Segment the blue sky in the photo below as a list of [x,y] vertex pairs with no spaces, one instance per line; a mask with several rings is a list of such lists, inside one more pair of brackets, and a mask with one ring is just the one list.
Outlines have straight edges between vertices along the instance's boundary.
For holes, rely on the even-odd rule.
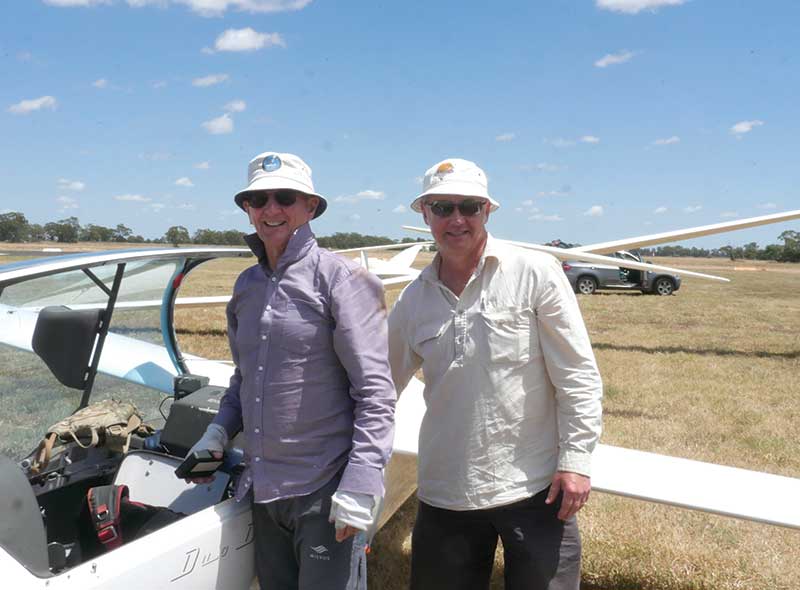
[[[756,2],[713,0],[542,0],[535,2],[388,2],[312,0],[6,0],[0,30],[0,179],[0,211],[22,211],[32,223],[77,216],[82,224],[125,225],[146,237],[159,237],[170,225],[247,230],[246,218],[233,204],[232,195],[244,186],[248,159],[265,149],[298,153],[313,167],[316,189],[329,199],[329,211],[312,225],[319,236],[345,230],[403,238],[402,224],[421,224],[420,216],[408,210],[426,168],[445,157],[471,158],[487,171],[492,195],[503,205],[490,219],[491,232],[500,237],[540,242],[556,238],[584,244],[800,208],[797,141],[800,134],[800,4],[788,1]],[[783,229],[800,229],[796,222],[686,242],[709,246],[744,242],[774,243]]]

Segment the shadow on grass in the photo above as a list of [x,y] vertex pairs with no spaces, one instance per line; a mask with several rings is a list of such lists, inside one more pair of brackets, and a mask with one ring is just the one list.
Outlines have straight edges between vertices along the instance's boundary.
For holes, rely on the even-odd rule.
[[624,410],[626,409],[616,410],[604,408],[603,411],[603,415],[624,418],[634,418],[638,419],[641,418],[651,420],[659,420],[666,417],[662,415],[657,415],[650,413],[637,410]]
[[181,335],[209,336],[216,336],[227,337],[227,329],[176,329],[176,334]]
[[690,580],[682,583],[677,583],[672,580],[668,582],[659,583],[651,577],[640,577],[633,574],[629,574],[623,575],[617,574],[606,580],[581,581],[580,590],[697,590],[700,586]]
[[787,359],[791,360],[800,358],[800,351],[782,352],[756,351],[746,351],[716,348],[711,349],[671,346],[666,346],[648,347],[640,345],[620,345],[597,342],[592,342],[593,349],[627,352],[658,353],[667,353],[672,354],[679,353],[694,354],[704,356],[739,357],[746,358],[770,358]]

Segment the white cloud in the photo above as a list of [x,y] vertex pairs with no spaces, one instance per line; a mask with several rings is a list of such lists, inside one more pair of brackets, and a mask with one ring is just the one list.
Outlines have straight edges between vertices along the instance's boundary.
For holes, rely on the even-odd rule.
[[43,109],[55,110],[57,103],[56,99],[51,96],[44,96],[34,99],[26,99],[8,107],[8,111],[14,114],[26,114]]
[[512,132],[508,132],[502,134],[495,137],[496,142],[509,142],[515,139],[516,135],[516,134]]
[[209,161],[206,161],[195,164],[194,167],[196,169],[206,170],[210,168],[210,163]]
[[177,186],[188,187],[193,187],[194,185],[191,180],[187,177],[181,177],[176,180],[174,184]]
[[144,7],[149,5],[153,5],[162,7],[166,7],[168,3],[167,0],[126,0],[128,5],[135,8],[139,8]]
[[110,0],[44,0],[45,4],[58,7],[87,7],[110,3]]
[[680,138],[677,136],[673,136],[666,138],[659,138],[651,143],[658,146],[665,145],[676,144],[680,142]]
[[140,155],[140,158],[145,160],[152,161],[164,161],[168,160],[172,158],[172,154],[168,152],[148,152]]
[[587,210],[582,214],[585,216],[594,217],[598,217],[603,216],[604,210],[602,206],[598,205],[594,205]]
[[394,213],[404,213],[408,211],[407,207],[406,206],[401,204],[401,205],[396,206],[392,211]]
[[740,137],[745,134],[750,132],[756,127],[762,126],[764,122],[760,120],[752,120],[750,121],[742,121],[737,123],[730,128],[730,133],[735,136]]
[[246,110],[246,102],[242,100],[234,100],[226,104],[223,110],[230,112],[242,112]]
[[594,62],[594,66],[600,68],[605,68],[611,65],[616,65],[628,62],[638,53],[629,51],[624,51],[614,54],[607,54],[600,59]]
[[596,0],[596,6],[601,9],[628,14],[636,14],[644,10],[655,11],[659,8],[667,6],[678,6],[683,4],[688,0]]
[[175,208],[179,210],[196,210],[196,205],[191,203],[184,203],[177,205]]
[[385,194],[381,191],[370,190],[369,189],[358,192],[354,195],[340,196],[335,198],[335,202],[356,203],[365,200],[381,200],[385,199]]
[[214,45],[215,50],[221,52],[236,52],[253,51],[268,47],[286,47],[286,43],[279,33],[260,33],[249,27],[242,29],[229,29],[220,34],[217,38]]
[[768,203],[763,203],[756,206],[760,209],[771,210],[773,210],[777,208],[777,204],[776,204],[772,202],[766,202]]
[[155,81],[151,84],[152,88],[157,89],[163,88],[167,86],[167,82],[162,80],[158,80],[160,81]]
[[573,140],[564,139],[559,137],[551,140],[544,140],[547,142],[556,147],[561,148],[574,146],[576,142]]
[[663,214],[667,212],[668,211],[667,207],[661,206],[659,207],[658,207],[652,212],[655,214]]
[[694,213],[699,211],[703,208],[702,207],[701,205],[691,205],[684,208],[684,212],[689,213]]
[[60,190],[81,191],[85,189],[86,184],[80,181],[75,181],[67,179],[62,178],[57,180],[58,189]]
[[26,62],[31,61],[33,58],[33,54],[27,51],[22,51],[17,54],[17,59],[22,62]]
[[584,135],[577,139],[568,139],[559,137],[552,139],[547,139],[544,141],[558,148],[563,148],[575,146],[579,142],[583,143],[596,144],[600,142],[600,138],[592,135]]
[[61,211],[69,209],[77,209],[79,208],[77,200],[73,198],[64,196],[60,196],[55,200],[61,204]]
[[531,207],[534,205],[534,201],[532,199],[528,199],[524,201],[520,204],[526,207]]
[[152,211],[157,213],[164,209],[167,205],[160,203],[152,203],[147,206],[152,210]]
[[732,211],[725,211],[720,214],[721,219],[722,218],[735,218],[739,217],[739,216],[738,212]]
[[359,221],[361,218],[360,214],[354,213],[349,216],[348,215],[348,220],[353,221]]
[[312,0],[171,0],[174,2],[188,6],[193,11],[203,16],[209,17],[214,16],[220,16],[229,8],[252,13],[272,13],[294,11],[300,10],[312,2]]
[[[241,12],[260,13],[272,13],[294,11],[300,10],[312,2],[312,0],[126,0],[128,5],[135,8],[140,8],[152,5],[165,7],[171,3],[184,5],[194,12],[202,16],[209,17],[221,16],[229,9],[235,9]],[[44,0],[45,4],[60,7],[87,7],[105,4],[111,4],[113,0]]]
[[148,202],[153,199],[137,194],[123,194],[112,197],[116,200],[124,202]]
[[93,87],[101,89],[105,88],[108,86],[108,82],[106,79],[102,78],[101,79],[95,80],[92,84]]
[[559,190],[542,191],[538,192],[536,196],[543,197],[565,197],[571,195],[571,186],[567,185],[563,185]]
[[228,134],[232,132],[234,128],[234,124],[232,119],[228,113],[226,113],[219,117],[202,123],[202,126],[210,133],[215,135],[224,134]]
[[563,218],[557,214],[547,215],[537,213],[532,215],[527,219],[530,221],[539,221],[554,222],[563,221]]
[[559,165],[545,162],[541,162],[532,165],[530,164],[525,164],[520,166],[520,169],[524,171],[530,171],[547,172],[551,173],[566,169],[566,166]]
[[193,79],[192,85],[198,87],[207,87],[219,84],[228,80],[229,76],[226,74],[213,74],[207,76]]

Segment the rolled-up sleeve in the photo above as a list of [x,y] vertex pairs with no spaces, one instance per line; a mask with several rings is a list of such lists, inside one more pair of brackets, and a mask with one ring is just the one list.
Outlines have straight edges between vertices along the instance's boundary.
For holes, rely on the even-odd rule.
[[391,454],[394,432],[394,413],[396,396],[388,360],[387,314],[382,285],[378,278],[362,269],[355,269],[332,288],[331,311],[336,324],[333,333],[333,347],[351,383],[350,394],[354,402],[353,440],[348,462],[338,489],[383,496],[383,470]]
[[554,260],[544,267],[537,288],[535,309],[543,355],[548,374],[555,389],[559,439],[558,470],[591,476],[591,454],[599,439],[602,429],[602,410],[601,403],[603,392],[602,382],[590,341],[576,298],[558,261]]

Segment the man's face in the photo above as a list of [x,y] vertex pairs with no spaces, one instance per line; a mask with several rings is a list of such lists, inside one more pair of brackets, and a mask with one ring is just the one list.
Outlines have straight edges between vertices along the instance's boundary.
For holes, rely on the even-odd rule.
[[317,197],[307,196],[300,192],[283,189],[276,190],[260,191],[259,194],[245,200],[245,209],[259,237],[267,248],[285,248],[291,236],[295,230],[312,219],[319,201]]
[[435,195],[426,198],[423,207],[423,216],[430,229],[442,256],[459,255],[470,253],[479,248],[484,244],[487,234],[485,226],[489,216],[488,200],[452,195]]

